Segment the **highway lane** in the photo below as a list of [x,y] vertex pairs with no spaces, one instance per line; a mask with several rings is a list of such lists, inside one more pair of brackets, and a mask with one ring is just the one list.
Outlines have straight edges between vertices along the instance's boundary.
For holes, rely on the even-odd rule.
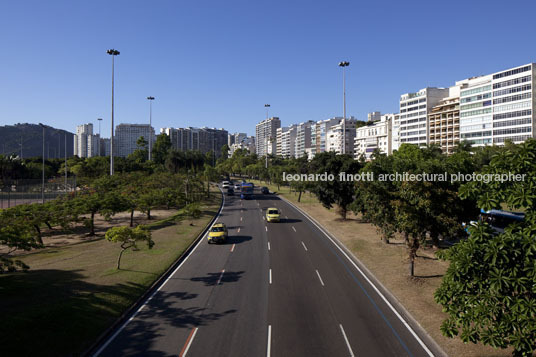
[[[101,356],[137,355],[144,356],[264,356],[270,354],[274,356],[424,356],[428,354],[410,331],[369,284],[317,227],[298,211],[276,196],[257,194],[255,200],[241,200],[236,196],[226,198],[222,214],[216,221],[226,223],[229,229],[229,240],[227,244],[209,246],[204,239],[180,267],[129,322],[102,346]],[[281,208],[283,221],[279,223],[267,223],[264,217],[267,207]]]

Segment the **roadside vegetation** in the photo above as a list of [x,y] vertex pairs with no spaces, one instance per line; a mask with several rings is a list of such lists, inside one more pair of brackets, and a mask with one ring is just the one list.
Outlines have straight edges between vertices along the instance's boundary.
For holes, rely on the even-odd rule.
[[[255,178],[269,184],[273,191],[284,191],[299,203],[306,193],[313,194],[316,201],[326,208],[335,210],[339,216],[339,223],[347,220],[348,211],[352,211],[360,221],[373,225],[387,248],[391,242],[405,246],[408,275],[416,289],[423,281],[415,276],[416,264],[420,256],[418,252],[424,248],[450,264],[431,299],[442,306],[445,313],[441,327],[442,334],[451,338],[457,336],[465,343],[479,343],[502,349],[509,348],[513,355],[530,356],[536,349],[536,221],[534,217],[534,203],[536,199],[536,140],[531,139],[520,145],[508,143],[503,147],[472,148],[464,143],[459,144],[454,155],[446,156],[436,146],[420,147],[404,145],[392,155],[388,156],[376,152],[370,162],[332,153],[317,154],[313,160],[270,158],[267,169],[264,160],[239,152],[217,166],[219,174]],[[507,209],[526,213],[521,223],[511,225],[502,233],[495,232],[487,222],[479,222],[469,228],[469,221],[477,221],[481,209]],[[472,175],[473,173],[526,175],[523,181],[450,181],[451,175]],[[446,175],[447,180],[379,180],[380,175],[404,174]],[[283,171],[287,174],[332,174],[335,180],[319,181],[283,181]],[[347,182],[339,179],[339,172],[354,175],[374,175],[375,180]],[[419,276],[428,276],[421,269]]]

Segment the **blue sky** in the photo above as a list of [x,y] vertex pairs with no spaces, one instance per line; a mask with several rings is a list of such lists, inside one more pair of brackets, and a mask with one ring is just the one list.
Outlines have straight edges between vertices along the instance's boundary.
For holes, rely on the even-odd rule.
[[116,123],[146,123],[149,115],[148,95],[156,97],[153,106],[153,124],[157,130],[161,127],[208,126],[253,134],[256,123],[266,117],[264,103],[270,103],[270,116],[280,116],[283,125],[342,115],[342,75],[337,63],[343,59],[351,62],[347,70],[347,114],[364,120],[370,111],[397,112],[399,94],[415,91],[427,86],[449,86],[462,79],[536,61],[536,24],[534,17],[536,2],[532,1],[332,1],[131,1],[20,1],[0,2],[0,125],[41,122],[74,132],[76,125],[89,122],[97,123],[96,118],[102,117],[102,136],[109,137],[111,97],[111,58],[105,51],[112,47],[122,52],[116,59]]

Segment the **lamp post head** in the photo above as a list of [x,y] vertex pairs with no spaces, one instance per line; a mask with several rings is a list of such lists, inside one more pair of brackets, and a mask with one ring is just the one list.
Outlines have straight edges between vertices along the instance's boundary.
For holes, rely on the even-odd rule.
[[351,64],[347,61],[341,61],[343,62],[339,62],[339,66],[342,67],[350,66],[348,65]]
[[102,121],[104,119],[100,118],[97,118],[98,121]]
[[150,100],[154,100],[155,98],[156,97],[148,96],[147,99]]
[[115,56],[120,54],[121,53],[117,50],[113,49],[109,49],[108,51],[107,49],[107,53],[110,55],[111,55]]
[[264,107],[270,107],[270,104],[265,104]]

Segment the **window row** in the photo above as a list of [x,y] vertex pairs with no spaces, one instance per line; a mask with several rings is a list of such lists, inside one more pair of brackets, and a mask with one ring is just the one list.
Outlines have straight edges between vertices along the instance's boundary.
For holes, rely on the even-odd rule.
[[461,99],[461,103],[467,103],[481,100],[489,98],[491,98],[492,94],[491,92],[490,92],[479,95],[472,96],[470,97],[466,97]]
[[492,105],[491,104],[491,100],[489,100],[485,101],[476,103],[468,104],[460,106],[460,110],[467,110],[471,109],[484,107]]
[[532,122],[531,118],[530,117],[528,118],[523,118],[519,119],[511,120],[496,122],[493,123],[493,127],[495,128],[499,127],[512,126],[523,125],[527,124],[531,124]]
[[532,127],[531,126],[528,126],[524,127],[510,128],[494,130],[493,133],[495,135],[504,135],[513,134],[528,133],[532,131]]
[[486,115],[488,116],[483,116],[470,118],[461,120],[461,124],[477,123],[491,121],[492,117],[491,115]]
[[492,124],[490,123],[487,123],[483,124],[479,124],[467,126],[462,126],[460,129],[461,132],[466,132],[475,130],[490,129],[492,128]]
[[531,93],[530,92],[528,93],[519,94],[507,97],[498,98],[493,100],[493,103],[496,104],[501,104],[510,102],[515,101],[531,98]]
[[485,131],[470,133],[462,133],[461,136],[462,139],[469,138],[481,137],[486,136],[491,136],[491,130],[489,131]]
[[491,108],[483,108],[485,109],[474,110],[466,112],[460,113],[461,118],[462,117],[466,117],[475,115],[486,114],[491,113]]
[[531,101],[527,101],[525,102],[517,103],[504,105],[500,106],[496,106],[493,108],[493,112],[496,113],[510,111],[518,109],[527,108],[531,108],[532,104],[532,102]]
[[531,137],[530,135],[519,135],[521,136],[516,136],[504,137],[494,138],[493,141],[495,143],[502,143],[506,141],[519,142],[525,141]]
[[484,86],[476,88],[463,91],[461,91],[460,96],[463,97],[479,93],[483,92],[490,91],[492,87],[491,85],[488,85]]
[[493,89],[497,89],[508,86],[514,85],[531,81],[532,76],[528,75],[530,76],[526,76],[505,81],[493,84]]
[[473,145],[488,144],[492,143],[491,142],[491,138],[486,138],[488,139],[483,139],[469,140],[468,142]]
[[493,79],[498,79],[512,75],[532,70],[531,69],[531,65],[529,65],[524,67],[523,67],[507,71],[503,72],[493,75]]
[[498,91],[494,91],[493,94],[494,97],[510,94],[516,93],[524,91],[531,90],[531,84],[527,84],[525,85],[524,85],[516,87],[504,89]]
[[498,120],[512,118],[523,116],[530,116],[532,112],[531,108],[527,110],[524,110],[499,114],[494,114],[493,117],[494,120]]

